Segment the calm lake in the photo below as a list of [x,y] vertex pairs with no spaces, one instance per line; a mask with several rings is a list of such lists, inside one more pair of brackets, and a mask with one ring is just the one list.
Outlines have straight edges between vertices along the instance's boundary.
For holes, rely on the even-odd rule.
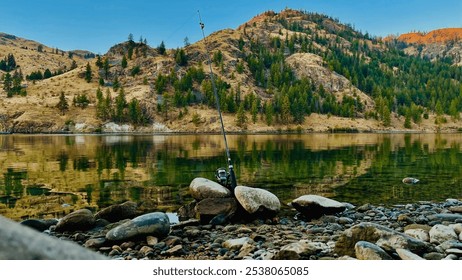
[[[189,182],[196,177],[214,178],[214,171],[219,167],[227,167],[223,137],[219,135],[0,135],[0,214],[17,220],[32,217],[59,217],[75,209],[86,207],[97,209],[128,200],[139,202],[146,208],[172,212],[192,200],[188,191]],[[316,194],[357,205],[366,203],[390,205],[426,201],[440,201],[450,198],[462,198],[462,134],[306,134],[300,135],[227,135],[239,185],[263,188],[277,195],[283,204],[305,194]],[[403,177],[414,177],[421,180],[417,185],[402,184]]]

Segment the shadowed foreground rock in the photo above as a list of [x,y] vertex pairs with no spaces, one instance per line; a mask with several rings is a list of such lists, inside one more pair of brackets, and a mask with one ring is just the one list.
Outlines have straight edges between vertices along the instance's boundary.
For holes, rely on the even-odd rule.
[[125,240],[136,237],[143,236],[152,235],[158,237],[163,237],[167,236],[170,230],[170,222],[168,217],[165,213],[159,212],[154,212],[139,216],[116,227],[109,231],[106,235],[106,239],[114,241]]
[[84,248],[74,243],[66,241],[60,240],[54,237],[48,236],[35,230],[19,224],[0,216],[0,259],[7,260],[85,260],[108,259],[104,256]]

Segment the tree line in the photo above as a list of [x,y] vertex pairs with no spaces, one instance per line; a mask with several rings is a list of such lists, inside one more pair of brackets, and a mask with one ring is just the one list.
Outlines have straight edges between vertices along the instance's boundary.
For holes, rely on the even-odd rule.
[[[406,55],[403,50],[408,44],[392,40],[384,45],[379,40],[355,31],[350,27],[337,33],[335,38],[316,35],[310,37],[313,42],[327,48],[311,48],[310,51],[321,56],[327,64],[330,69],[346,77],[359,89],[374,99],[377,114],[370,116],[382,120],[385,125],[390,125],[390,115],[392,111],[400,116],[404,116],[406,120],[405,125],[411,128],[411,121],[417,124],[431,112],[436,113],[437,121],[445,121],[443,114],[449,115],[455,119],[460,119],[460,113],[462,109],[462,67],[454,66],[450,58],[445,58],[434,61],[417,56]],[[286,28],[306,34],[305,36],[295,35],[288,39],[294,41],[295,45],[302,46],[312,31],[304,29],[301,24],[285,23]],[[318,24],[318,28],[329,31],[329,25],[324,23],[328,17],[310,14],[305,14],[306,19],[315,19]],[[340,39],[347,40],[351,43],[349,49],[340,43]],[[302,51],[302,47],[297,51]]]

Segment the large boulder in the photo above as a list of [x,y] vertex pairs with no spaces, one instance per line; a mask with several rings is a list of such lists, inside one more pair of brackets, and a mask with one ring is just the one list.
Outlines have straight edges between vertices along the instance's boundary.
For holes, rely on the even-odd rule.
[[387,252],[393,252],[400,248],[408,250],[419,255],[429,250],[429,246],[427,243],[402,233],[378,224],[366,222],[367,223],[361,223],[346,230],[341,234],[336,243],[334,251],[340,256],[348,255],[349,256],[356,257],[355,246],[358,241],[367,241],[375,244],[379,246]]
[[233,216],[237,209],[237,204],[236,199],[232,198],[206,198],[197,203],[195,207],[197,218],[199,218],[202,223],[207,223],[215,217],[219,215],[223,215],[226,217]]
[[205,178],[198,177],[192,180],[189,187],[190,193],[193,198],[199,201],[206,198],[218,198],[231,197],[232,195],[230,190],[216,182],[210,180]]
[[331,199],[316,195],[305,195],[296,199],[291,202],[291,206],[292,206],[304,216],[310,219],[315,219],[320,217],[324,215],[331,215],[337,213],[343,212],[346,208],[344,204]]
[[127,201],[121,204],[112,205],[101,210],[95,214],[95,219],[104,219],[112,223],[117,222],[121,220],[127,219],[131,219],[135,217],[139,214],[137,205],[135,202]]
[[139,216],[120,225],[110,230],[106,235],[106,239],[112,241],[129,240],[127,239],[142,237],[149,235],[157,237],[162,238],[168,235],[170,231],[170,222],[168,217],[165,213],[159,212],[154,212]]
[[55,230],[58,232],[62,232],[69,231],[69,232],[76,231],[85,231],[90,229],[95,226],[95,218],[93,214],[90,210],[86,209],[80,209],[69,214],[64,217],[60,220],[56,226]]
[[257,188],[252,188],[244,186],[237,186],[235,189],[235,196],[237,200],[244,210],[253,215],[271,216],[277,214],[281,207],[280,201],[275,195],[268,191],[263,189]]
[[103,259],[108,259],[100,254],[96,253],[77,244],[69,241],[64,241],[54,237],[45,234],[39,233],[35,230],[0,216],[0,260],[80,260]]
[[451,227],[444,225],[440,224],[436,224],[438,225],[433,226],[429,233],[430,241],[432,243],[439,244],[443,243],[447,241],[457,241],[458,237],[454,229]]

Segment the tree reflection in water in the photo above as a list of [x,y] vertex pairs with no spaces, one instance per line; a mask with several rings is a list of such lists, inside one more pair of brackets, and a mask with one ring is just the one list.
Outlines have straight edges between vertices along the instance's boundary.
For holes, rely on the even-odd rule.
[[[77,208],[88,207],[96,209],[128,200],[139,202],[146,209],[174,211],[192,199],[188,192],[189,183],[196,177],[214,178],[213,173],[217,168],[227,165],[221,135],[42,135],[38,136],[2,135],[0,139],[0,167],[3,173],[0,183],[0,213],[10,217],[55,215]],[[458,134],[309,134],[305,135],[229,135],[228,140],[239,184],[267,189],[277,195],[284,204],[301,195],[316,194],[355,204],[369,203],[384,204],[408,203],[423,200],[443,200],[450,197],[459,199],[462,193],[461,179],[462,156]],[[401,179],[409,176],[420,178],[420,183],[411,186],[403,185]],[[56,195],[60,199],[51,199]]]

